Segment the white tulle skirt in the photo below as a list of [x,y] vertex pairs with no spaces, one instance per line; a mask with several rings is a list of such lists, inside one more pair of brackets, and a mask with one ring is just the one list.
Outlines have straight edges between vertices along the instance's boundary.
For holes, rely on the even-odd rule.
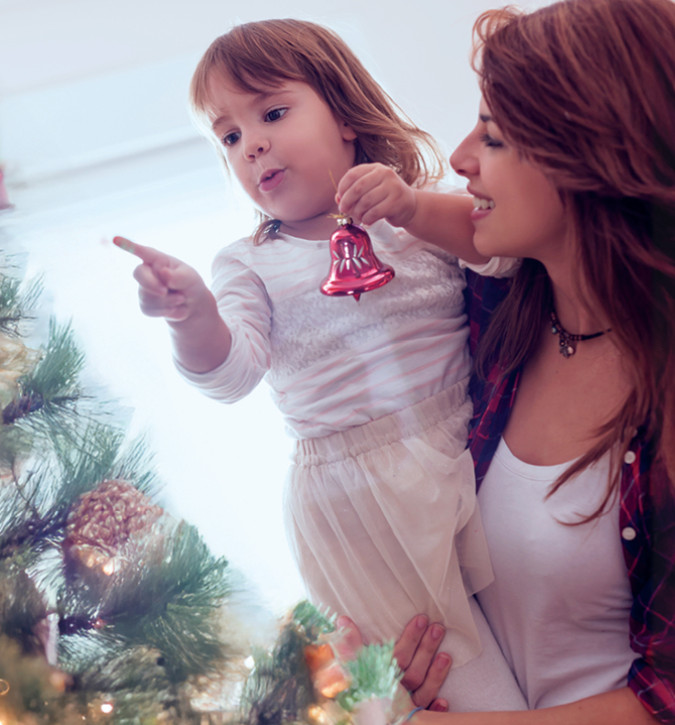
[[[398,637],[411,617],[420,612],[448,627],[442,649],[453,656],[452,673],[478,656],[490,634],[487,625],[477,628],[476,618],[481,616],[471,596],[492,581],[492,570],[476,502],[473,462],[466,446],[468,424],[472,410],[464,381],[449,389],[410,408],[359,427],[321,438],[298,441],[286,487],[285,510],[288,535],[311,600],[339,614],[347,614],[358,624],[367,641],[384,641]],[[520,694],[495,642],[491,643],[502,673]],[[470,709],[515,709],[525,700],[519,700],[490,708],[477,706]],[[485,681],[476,695],[481,705],[486,699]],[[488,687],[495,673],[487,673]]]

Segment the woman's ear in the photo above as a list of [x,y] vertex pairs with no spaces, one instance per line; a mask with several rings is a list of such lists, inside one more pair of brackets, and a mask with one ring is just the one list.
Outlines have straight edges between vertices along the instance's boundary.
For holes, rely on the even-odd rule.
[[341,121],[341,127],[342,137],[344,141],[353,141],[357,139],[357,134],[352,128],[346,121]]

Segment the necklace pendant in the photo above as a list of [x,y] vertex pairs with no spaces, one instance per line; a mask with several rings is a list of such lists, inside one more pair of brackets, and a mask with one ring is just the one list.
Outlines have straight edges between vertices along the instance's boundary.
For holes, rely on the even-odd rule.
[[587,334],[573,334],[564,329],[557,317],[556,313],[552,310],[550,313],[551,325],[551,331],[553,335],[557,334],[559,338],[559,351],[562,356],[567,359],[575,354],[577,342],[590,340],[601,336],[612,330],[610,328],[595,333]]
[[570,357],[575,354],[576,350],[574,346],[570,344],[565,341],[561,340],[560,342],[559,351],[566,359]]

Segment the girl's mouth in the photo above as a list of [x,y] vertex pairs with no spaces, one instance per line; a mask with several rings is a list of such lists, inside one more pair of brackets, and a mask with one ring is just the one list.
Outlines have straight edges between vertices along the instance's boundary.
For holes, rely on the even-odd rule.
[[259,189],[264,192],[270,191],[278,186],[283,181],[285,172],[281,169],[272,169],[265,172],[262,176],[259,182]]

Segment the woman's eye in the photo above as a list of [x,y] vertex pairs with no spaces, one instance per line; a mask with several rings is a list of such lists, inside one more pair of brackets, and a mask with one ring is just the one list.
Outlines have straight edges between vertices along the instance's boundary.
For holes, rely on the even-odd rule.
[[222,142],[224,146],[233,146],[240,137],[240,134],[237,132],[232,132],[227,134],[222,138]]
[[500,148],[504,146],[503,142],[494,138],[486,133],[481,136],[481,140],[487,147],[494,148]]
[[265,115],[265,121],[270,122],[277,121],[283,116],[284,116],[288,109],[283,107],[281,108],[276,108],[269,111]]

